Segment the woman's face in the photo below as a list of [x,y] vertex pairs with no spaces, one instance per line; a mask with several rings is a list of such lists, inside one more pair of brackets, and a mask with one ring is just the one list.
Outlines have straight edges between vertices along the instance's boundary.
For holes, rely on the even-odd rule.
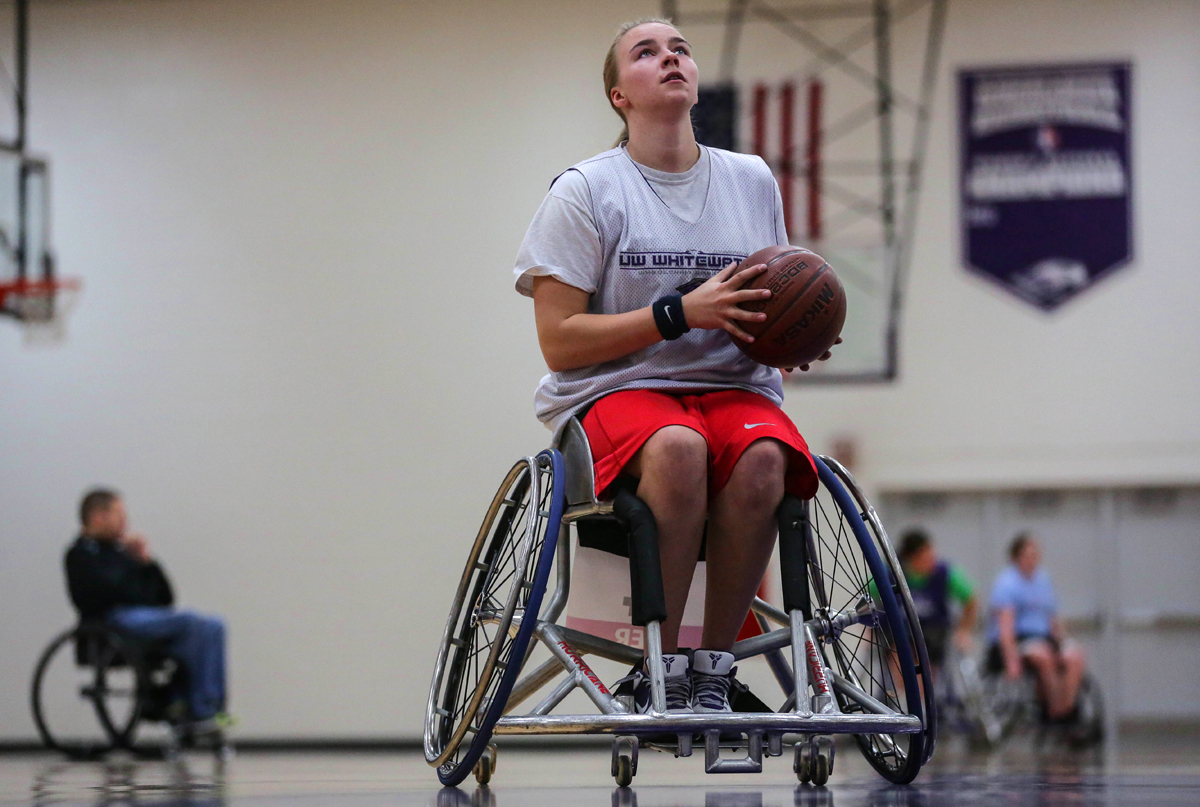
[[1020,572],[1027,577],[1031,577],[1040,564],[1041,557],[1040,548],[1035,540],[1029,540],[1023,547],[1017,559],[1017,565]]
[[617,47],[619,78],[612,92],[612,103],[627,116],[668,112],[685,113],[697,102],[698,84],[698,70],[691,56],[690,46],[674,27],[660,23],[646,23],[630,30],[622,38]]

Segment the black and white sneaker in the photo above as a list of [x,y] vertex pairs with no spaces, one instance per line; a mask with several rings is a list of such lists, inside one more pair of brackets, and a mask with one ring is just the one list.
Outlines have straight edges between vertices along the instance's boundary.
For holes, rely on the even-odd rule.
[[728,652],[697,649],[693,653],[691,676],[692,681],[691,710],[696,713],[730,713],[729,692],[731,681],[736,670],[733,666],[734,656]]
[[[682,714],[691,712],[690,704],[692,692],[691,680],[688,675],[688,656],[684,654],[663,654],[663,660],[665,675],[666,714]],[[652,712],[651,680],[648,673],[643,670],[636,670],[619,684],[628,681],[632,686],[636,713],[645,714]]]

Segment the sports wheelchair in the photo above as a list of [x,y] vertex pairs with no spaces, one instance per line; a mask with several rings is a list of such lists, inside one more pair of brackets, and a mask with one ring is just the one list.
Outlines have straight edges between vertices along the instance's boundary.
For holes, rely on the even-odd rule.
[[1027,667],[1019,681],[1006,678],[1001,660],[989,649],[980,660],[953,649],[948,655],[944,673],[939,679],[938,709],[945,726],[966,734],[976,743],[989,747],[997,747],[1013,734],[1023,729],[1033,729],[1035,744],[1039,745],[1058,730],[1070,745],[1081,748],[1101,743],[1104,739],[1105,709],[1103,695],[1097,680],[1088,670],[1084,672],[1076,699],[1076,719],[1069,724],[1050,725],[1044,718],[1042,706],[1038,696],[1036,674]]
[[[135,638],[100,619],[86,619],[56,636],[38,659],[32,680],[31,705],[34,722],[44,745],[76,759],[96,758],[118,749],[141,753],[165,750],[168,757],[202,740],[223,761],[233,752],[222,732],[196,737],[182,715],[173,714],[172,703],[178,701],[184,689],[185,671],[169,654],[166,643]],[[164,745],[154,746],[138,742],[138,731],[145,723],[165,723],[169,728]]]
[[[778,757],[791,744],[794,770],[801,783],[825,784],[834,768],[833,734],[851,734],[869,763],[891,783],[910,783],[933,752],[936,728],[931,671],[914,606],[898,562],[879,519],[846,469],[828,457],[815,458],[821,487],[812,501],[786,497],[778,512],[783,611],[756,597],[752,610],[764,632],[736,643],[731,651],[737,660],[764,655],[783,693],[777,710],[715,714],[666,714],[660,626],[666,614],[655,524],[647,506],[627,489],[608,502],[595,497],[591,451],[581,423],[572,418],[554,447],[516,462],[499,487],[472,546],[437,653],[424,726],[424,754],[444,785],[457,785],[473,772],[481,785],[489,781],[497,766],[493,736],[600,734],[613,736],[611,772],[619,786],[629,786],[637,770],[641,746],[689,757],[697,740],[703,743],[707,773],[760,773],[763,756]],[[645,651],[557,624],[570,595],[572,559],[569,529],[594,522],[615,523],[627,535],[633,624],[645,627]],[[584,660],[586,655],[649,667],[652,713],[637,714],[630,697],[615,695]],[[601,714],[551,714],[576,687],[585,693]],[[551,658],[520,677],[532,653],[534,637],[550,651]],[[526,714],[516,714],[518,707],[557,678],[559,682]],[[557,586],[547,601],[543,598],[553,567]]]

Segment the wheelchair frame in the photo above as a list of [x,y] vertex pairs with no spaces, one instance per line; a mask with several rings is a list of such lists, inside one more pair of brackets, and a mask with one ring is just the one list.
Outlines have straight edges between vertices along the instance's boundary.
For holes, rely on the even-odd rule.
[[[135,752],[147,750],[135,745],[138,727],[145,722],[166,722],[171,728],[165,752],[171,757],[194,740],[189,733],[187,724],[177,725],[146,708],[155,705],[153,699],[184,673],[160,642],[132,639],[115,627],[97,619],[86,619],[57,635],[40,655],[31,681],[30,702],[33,720],[44,745],[74,758],[95,758],[119,749]],[[62,651],[69,652],[76,668],[90,668],[92,681],[72,694],[90,703],[107,742],[68,743],[56,736],[45,715],[45,676],[50,666]],[[108,673],[114,670],[129,670],[133,677],[133,701],[125,718],[115,720],[107,700],[110,696],[125,696],[132,693],[109,688]],[[228,759],[233,752],[222,731],[212,739],[213,750],[220,760]],[[170,670],[166,682],[155,682],[155,675]]]
[[[911,671],[904,692],[922,675],[925,689],[907,713],[897,711],[829,667],[820,640],[872,619],[878,624],[879,613],[870,607],[822,613],[820,608],[808,619],[808,569],[799,571],[805,608],[796,607],[797,595],[788,596],[789,569],[784,569],[786,612],[756,597],[752,609],[764,633],[735,643],[732,652],[737,660],[764,654],[787,699],[779,713],[666,714],[660,616],[638,623],[638,583],[634,581],[634,623],[646,626],[646,651],[558,625],[571,591],[570,524],[585,518],[616,516],[614,502],[598,500],[594,492],[592,455],[582,425],[573,418],[557,443],[566,480],[555,554],[557,563],[556,586],[529,636],[547,647],[552,657],[515,682],[494,725],[481,730],[499,736],[605,734],[614,736],[611,771],[620,786],[628,785],[636,771],[640,745],[691,757],[694,737],[703,736],[706,773],[760,773],[763,756],[781,756],[786,735],[795,736],[793,768],[801,780],[824,784],[833,768],[832,734],[872,736],[912,735],[920,738],[916,770],[892,780],[909,782],[933,751],[935,731],[929,664],[907,586],[878,518],[845,468],[830,458],[819,457],[818,466],[845,486],[849,504],[867,524],[878,550],[873,578],[892,581],[879,592],[908,638],[903,646]],[[585,653],[628,664],[647,663],[651,689],[651,714],[639,714],[611,692],[583,659]],[[439,704],[440,685],[468,579],[465,575],[443,636],[427,708],[424,736],[427,762],[440,767],[457,747],[439,750],[438,716],[451,717]],[[581,689],[600,712],[597,716],[551,714],[574,689]],[[495,768],[495,746],[488,744],[472,767],[478,781],[486,784]],[[565,676],[528,714],[514,715],[515,709],[564,672]],[[721,748],[745,748],[744,758],[722,758]],[[465,770],[445,776],[438,770],[444,784],[454,784],[466,776]],[[655,536],[651,567],[661,591]],[[530,631],[514,617],[507,630]],[[634,556],[631,538],[631,567],[648,565]],[[839,708],[839,701],[856,706],[856,714]],[[485,712],[495,711],[491,702],[476,707]],[[521,660],[523,667],[533,649],[531,644]],[[506,480],[506,486],[521,466],[519,462]],[[790,666],[782,653],[790,646]],[[501,494],[488,514],[491,520]],[[795,697],[812,689],[812,697]],[[844,515],[847,504],[836,502]],[[780,627],[767,631],[769,621]],[[539,612],[531,599],[528,609]]]
[[939,714],[945,714],[947,727],[965,732],[988,747],[997,748],[1021,727],[1035,729],[1035,743],[1043,743],[1053,728],[1075,734],[1072,744],[1081,747],[1103,742],[1105,708],[1103,694],[1095,677],[1088,669],[1084,671],[1077,697],[1080,718],[1077,724],[1050,727],[1039,719],[1042,705],[1037,693],[1037,677],[1031,669],[1025,668],[1019,681],[1008,681],[1001,670],[990,669],[986,658],[965,654],[951,646],[938,682]]

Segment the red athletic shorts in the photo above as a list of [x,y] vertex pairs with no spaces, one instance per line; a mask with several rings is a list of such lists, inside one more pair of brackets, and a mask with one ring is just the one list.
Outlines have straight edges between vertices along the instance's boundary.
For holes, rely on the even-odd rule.
[[715,496],[724,487],[743,452],[756,440],[773,437],[791,448],[784,486],[788,492],[806,499],[815,495],[818,483],[816,468],[806,443],[788,416],[767,397],[744,390],[726,390],[694,394],[673,394],[650,390],[628,390],[611,394],[597,401],[582,421],[590,443],[595,467],[596,495],[601,496],[651,436],[665,426],[680,425],[693,429],[706,439],[709,449],[709,497]]

